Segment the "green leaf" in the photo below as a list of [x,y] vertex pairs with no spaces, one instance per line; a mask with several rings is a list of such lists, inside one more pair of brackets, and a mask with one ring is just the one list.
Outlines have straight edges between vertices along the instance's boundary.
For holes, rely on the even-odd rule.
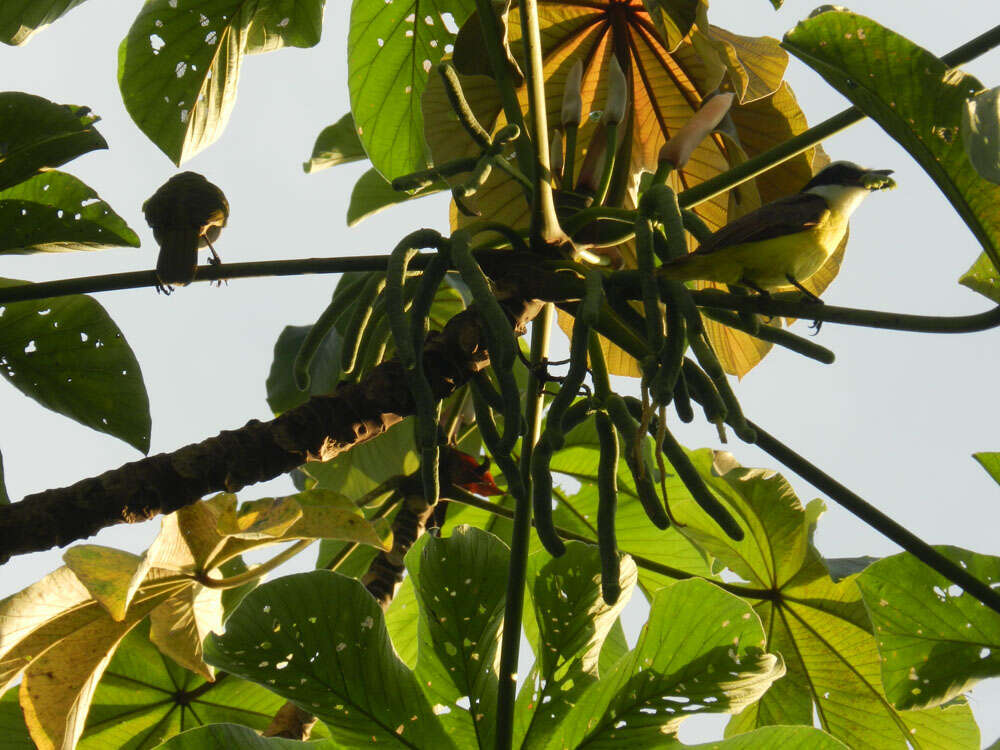
[[243,750],[333,750],[337,746],[331,742],[316,743],[312,742],[304,742],[276,737],[263,737],[248,727],[236,724],[214,724],[212,725],[183,732],[157,747],[157,750],[229,750],[236,748]]
[[[869,567],[857,580],[874,625],[882,658],[882,674],[886,695],[898,709],[907,709],[939,705],[968,690],[979,680],[1000,675],[1000,615],[985,607],[907,552],[882,560]],[[938,547],[939,551],[980,580],[991,584],[1000,580],[1000,558],[982,555],[954,547]]]
[[[618,480],[619,498],[615,524],[619,548],[624,553],[682,570],[691,574],[709,577],[713,575],[710,562],[701,548],[676,527],[661,531],[652,525],[639,502],[631,474],[623,459],[619,466]],[[556,489],[559,504],[555,510],[555,520],[558,525],[597,540],[596,518],[599,498],[596,486],[599,445],[592,419],[567,433],[564,448],[554,454],[550,465],[552,472],[569,476],[581,483],[579,490],[571,494]],[[671,510],[675,512],[686,507],[693,507],[692,513],[699,513],[689,492],[668,464],[666,484]],[[641,567],[639,574],[639,584],[648,594],[675,580]]]
[[36,750],[36,746],[31,739],[23,718],[22,710],[19,704],[18,691],[10,690],[0,700],[0,750]]
[[0,42],[14,46],[24,45],[34,35],[86,0],[24,0],[20,2],[8,0],[0,8]]
[[760,697],[785,671],[779,656],[763,653],[764,631],[747,603],[706,581],[695,579],[679,582],[655,593],[651,606],[649,619],[635,649],[606,676],[588,687],[553,733],[546,746],[552,749],[613,742],[641,747],[651,746],[667,734],[673,734],[686,716],[704,713],[738,712]]
[[768,748],[781,748],[781,750],[847,750],[847,746],[830,735],[820,730],[811,727],[797,726],[779,726],[777,727],[767,727],[726,739],[721,742],[714,742],[686,747],[708,750],[760,750]]
[[100,118],[91,114],[89,108],[72,105],[59,105],[41,97],[19,92],[2,92],[0,96],[0,190],[16,185],[45,168],[57,167],[87,152],[109,148],[106,142],[93,126]]
[[983,467],[992,478],[1000,485],[1000,453],[994,452],[981,452],[972,455]]
[[966,107],[962,114],[962,128],[963,142],[969,159],[981,177],[995,183],[1000,183],[1000,86],[978,94],[966,102]]
[[[16,302],[0,307],[0,373],[21,391],[48,408],[92,428],[116,436],[145,453],[149,448],[151,422],[148,399],[139,364],[121,332],[99,303],[84,294],[38,301]],[[0,278],[0,286],[9,286],[19,282]]]
[[894,709],[883,694],[877,647],[854,574],[835,584],[810,540],[822,505],[818,500],[803,507],[784,478],[772,471],[739,467],[730,455],[701,450],[690,455],[701,475],[746,531],[744,541],[734,543],[705,518],[682,509],[679,515],[688,533],[705,545],[708,551],[748,583],[732,590],[751,602],[767,633],[766,651],[782,654],[788,672],[759,700],[729,721],[726,737],[769,725],[812,724],[815,712],[822,728],[850,747],[889,748],[903,747],[916,731],[923,749],[969,748],[975,725],[967,706],[901,712]]
[[224,636],[211,635],[205,642],[206,659],[226,671],[268,686],[285,699],[292,700],[326,722],[334,739],[350,746],[366,745],[374,741],[392,747],[455,747],[432,710],[415,678],[394,653],[384,623],[382,611],[360,582],[326,571],[314,571],[267,582],[248,595],[227,623]]
[[[420,606],[419,643],[416,677],[432,705],[448,705],[452,710],[440,718],[461,747],[493,747],[498,682],[496,672],[503,621],[509,551],[499,539],[476,528],[465,526],[454,530],[450,537],[439,539],[425,533],[406,556],[407,569],[415,582],[415,592]],[[463,698],[469,702],[467,711],[457,702]]]
[[689,33],[696,20],[700,0],[643,0],[643,4],[650,16],[656,24],[662,35],[668,42],[668,47],[673,48]]
[[353,188],[347,213],[347,225],[352,226],[392,205],[439,192],[447,188],[445,181],[438,181],[427,187],[413,193],[394,190],[391,184],[376,169],[370,169],[361,176]]
[[[608,636],[616,625],[636,583],[636,566],[627,555],[621,560],[619,580],[622,592],[615,605],[607,605],[602,598],[600,554],[596,546],[571,541],[562,557],[552,558],[544,549],[532,554],[528,563],[527,578],[531,607],[525,610],[524,628],[537,659],[518,697],[515,729],[516,745],[525,749],[543,747],[560,722],[586,689],[598,679],[598,663]],[[622,655],[629,650],[625,644]]]
[[319,41],[324,0],[190,0],[179,4],[177,0],[151,0],[144,5],[119,48],[118,79],[126,109],[137,125],[176,165],[183,163],[215,141],[224,130],[235,102],[243,55],[273,50],[284,46],[311,47]]
[[[420,614],[412,577],[406,576],[397,590],[386,613],[386,624],[389,635],[397,654],[403,663],[412,670],[416,667],[419,647],[418,634],[418,625]],[[339,567],[337,572],[342,572]]]
[[421,98],[430,72],[450,47],[456,35],[450,29],[460,27],[475,7],[473,0],[400,0],[390,3],[353,0],[348,45],[348,81],[351,105],[359,136],[375,168],[389,179],[424,168],[426,164]]
[[306,173],[312,173],[341,164],[360,160],[367,157],[364,148],[358,136],[351,113],[347,113],[334,124],[327,127],[319,134],[315,143],[310,160],[303,164],[303,168]]
[[[905,38],[861,15],[831,10],[804,21],[785,36],[784,47],[816,71],[876,122],[909,152],[936,183],[985,249],[985,255],[999,266],[1000,230],[1000,188],[979,176],[967,158],[960,134],[962,116],[967,98],[985,88],[975,77],[949,69],[940,59]],[[969,283],[965,277],[960,282],[1000,302],[1000,287]]]
[[[159,652],[148,639],[148,628],[144,623],[127,636],[119,646],[95,693],[83,737],[78,746],[79,750],[134,749],[151,747],[186,729],[223,722],[236,722],[258,731],[265,728],[285,700],[269,690],[231,675],[219,676],[213,684],[179,666]],[[323,726],[316,725],[317,738],[330,736]]]
[[133,230],[88,186],[72,175],[57,171],[46,171],[0,192],[0,254],[93,250],[122,246],[139,247],[140,240]]

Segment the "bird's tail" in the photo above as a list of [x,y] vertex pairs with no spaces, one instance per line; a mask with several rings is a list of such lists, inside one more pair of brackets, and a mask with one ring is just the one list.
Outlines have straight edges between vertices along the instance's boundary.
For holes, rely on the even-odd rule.
[[165,230],[156,237],[161,247],[157,262],[156,270],[160,283],[183,286],[194,280],[197,263],[197,255],[199,240],[197,229],[193,227],[181,227]]

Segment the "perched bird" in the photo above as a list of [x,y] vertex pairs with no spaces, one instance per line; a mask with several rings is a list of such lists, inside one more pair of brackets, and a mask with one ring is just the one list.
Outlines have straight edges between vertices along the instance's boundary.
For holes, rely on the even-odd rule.
[[798,193],[775,200],[735,220],[708,237],[694,252],[663,264],[657,271],[661,277],[678,281],[703,280],[742,285],[763,293],[770,288],[792,285],[814,300],[818,299],[801,285],[818,270],[841,243],[847,230],[849,217],[869,192],[896,187],[890,176],[893,170],[868,170],[848,161],[837,161],[830,164],[814,176]]
[[142,209],[160,247],[156,269],[159,291],[169,294],[174,284],[184,286],[194,280],[198,249],[208,246],[213,256],[209,262],[217,266],[221,261],[212,244],[218,237],[229,216],[229,205],[222,191],[203,176],[193,172],[183,172],[174,176],[164,184],[143,204]]

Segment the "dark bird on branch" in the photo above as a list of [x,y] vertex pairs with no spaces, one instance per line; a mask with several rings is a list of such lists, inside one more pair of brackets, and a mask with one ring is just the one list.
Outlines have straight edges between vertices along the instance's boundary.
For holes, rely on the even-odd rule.
[[193,172],[184,172],[174,176],[158,189],[143,205],[142,209],[160,247],[156,270],[158,281],[157,289],[169,295],[173,285],[185,286],[195,279],[198,248],[208,247],[212,253],[211,264],[220,266],[221,260],[212,245],[225,225],[229,214],[229,205],[223,192],[203,176]]

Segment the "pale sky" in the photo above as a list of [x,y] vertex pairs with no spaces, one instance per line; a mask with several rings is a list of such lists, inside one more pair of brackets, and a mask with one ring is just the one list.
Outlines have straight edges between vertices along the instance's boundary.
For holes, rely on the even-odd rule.
[[[995,399],[999,333],[936,335],[884,332],[827,323],[816,340],[838,354],[829,367],[778,349],[734,388],[748,416],[925,540],[996,554],[1000,512],[1000,490],[971,457],[972,452],[1000,450]],[[440,196],[394,208],[349,230],[344,219],[352,185],[367,167],[352,164],[305,176],[301,168],[319,131],[348,111],[345,51],[348,5],[334,1],[327,7],[324,40],[312,50],[286,50],[245,59],[234,116],[221,140],[181,168],[202,172],[225,191],[232,208],[229,224],[216,246],[224,262],[388,252],[404,231],[429,224],[446,231],[446,203]],[[97,295],[135,350],[145,378],[153,416],[152,453],[168,451],[255,419],[270,418],[263,391],[274,343],[283,325],[312,323],[327,304],[336,276],[240,280],[218,290],[199,283],[166,298],[148,289]],[[141,236],[143,248],[4,258],[4,276],[34,281],[153,268],[157,249],[139,207],[176,169],[127,117],[116,84],[117,49],[138,7],[134,2],[88,2],[19,49],[0,48],[5,89],[26,91],[58,102],[90,106],[102,119],[98,127],[112,148],[77,159],[64,167],[95,189]],[[980,253],[975,240],[925,173],[873,123],[864,122],[823,144],[831,157],[894,170],[899,189],[874,195],[856,212],[843,271],[824,297],[830,304],[911,313],[961,315],[988,309],[990,302],[955,282]],[[0,444],[10,498],[72,483],[142,457],[135,449],[40,407],[11,387],[0,386]],[[927,0],[856,0],[851,6],[941,55],[997,23],[992,2],[961,0],[947,6]],[[710,20],[741,34],[780,36],[815,7],[815,1],[788,0],[777,14],[766,0],[714,0]],[[899,549],[830,501],[817,533],[817,547],[827,557],[895,554]],[[848,106],[844,99],[793,58],[787,76],[811,125]],[[4,568],[0,597],[15,592],[61,564],[59,550],[18,557]],[[976,688],[970,697],[986,746],[1000,736],[1000,689],[995,681]],[[160,527],[158,522],[106,530],[89,541],[139,552]],[[988,86],[1000,85],[1000,53],[995,51],[964,67]],[[675,433],[689,447],[720,447],[714,429],[697,422]],[[758,449],[731,441],[728,447],[745,466],[781,468]],[[711,740],[720,724],[694,718],[681,729],[684,741]],[[244,500],[293,491],[284,479],[241,492]],[[803,503],[819,495],[810,485],[786,473]]]

